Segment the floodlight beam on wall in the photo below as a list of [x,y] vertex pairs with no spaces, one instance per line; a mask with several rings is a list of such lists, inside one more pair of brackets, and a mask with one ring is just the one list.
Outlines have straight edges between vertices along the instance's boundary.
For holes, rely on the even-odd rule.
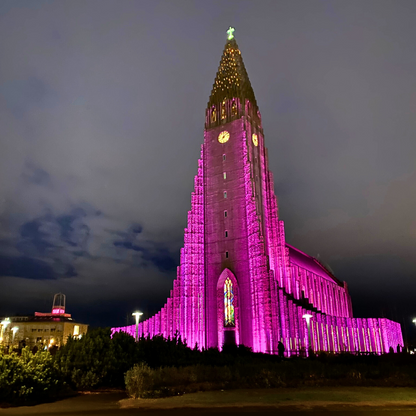
[[3,341],[4,334],[8,325],[11,323],[10,318],[6,318],[2,321],[1,322],[1,326],[0,339],[0,343],[4,342]]

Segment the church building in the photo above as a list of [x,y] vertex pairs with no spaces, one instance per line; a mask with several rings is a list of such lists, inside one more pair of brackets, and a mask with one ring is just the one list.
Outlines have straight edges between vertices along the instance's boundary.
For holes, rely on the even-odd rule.
[[[269,169],[261,116],[238,45],[230,27],[227,40],[206,109],[204,137],[192,197],[176,279],[165,305],[156,315],[139,324],[138,336],[161,335],[166,338],[179,334],[189,346],[202,348],[217,347],[221,349],[224,344],[243,344],[256,352],[277,353],[277,344],[283,342],[287,355],[296,355],[303,350],[343,352],[367,351],[380,354],[404,344],[399,324],[384,318],[354,318],[347,284],[340,281],[316,259],[285,243],[284,223],[279,217],[277,199],[274,193],[273,176]],[[122,331],[135,335],[136,325],[114,328],[112,333]]]

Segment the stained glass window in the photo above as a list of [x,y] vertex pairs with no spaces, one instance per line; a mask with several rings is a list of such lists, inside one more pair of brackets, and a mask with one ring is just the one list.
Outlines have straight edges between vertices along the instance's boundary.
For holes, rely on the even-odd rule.
[[224,327],[235,327],[234,301],[233,285],[231,280],[228,276],[224,283]]

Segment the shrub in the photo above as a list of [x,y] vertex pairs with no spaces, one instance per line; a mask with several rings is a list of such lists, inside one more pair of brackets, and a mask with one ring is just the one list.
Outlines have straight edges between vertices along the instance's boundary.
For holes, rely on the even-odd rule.
[[53,358],[49,352],[45,351],[38,351],[33,354],[27,346],[22,351],[22,355],[18,357],[17,353],[7,354],[0,352],[0,402],[17,403],[34,402],[57,397],[62,394],[67,390],[60,371],[54,364]]
[[86,390],[100,386],[111,387],[122,387],[124,384],[124,373],[139,361],[139,352],[138,347],[133,337],[124,333],[117,333],[111,339],[111,331],[108,329],[96,329],[88,332],[85,336],[80,339],[69,338],[66,344],[56,353],[55,358],[57,364],[61,369],[67,382],[74,388],[78,390]]
[[139,398],[144,397],[147,392],[153,389],[154,382],[153,381],[154,375],[154,371],[149,366],[144,363],[140,363],[135,365],[132,369],[128,370],[125,375],[126,390],[129,395],[134,398]]

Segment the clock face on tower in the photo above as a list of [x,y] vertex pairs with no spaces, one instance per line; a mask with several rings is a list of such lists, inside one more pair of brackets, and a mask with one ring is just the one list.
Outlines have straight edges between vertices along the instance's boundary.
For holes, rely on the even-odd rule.
[[257,146],[258,146],[258,138],[257,134],[252,134],[252,140],[254,145]]
[[229,139],[230,135],[228,131],[224,131],[219,134],[218,139],[219,143],[226,143]]

